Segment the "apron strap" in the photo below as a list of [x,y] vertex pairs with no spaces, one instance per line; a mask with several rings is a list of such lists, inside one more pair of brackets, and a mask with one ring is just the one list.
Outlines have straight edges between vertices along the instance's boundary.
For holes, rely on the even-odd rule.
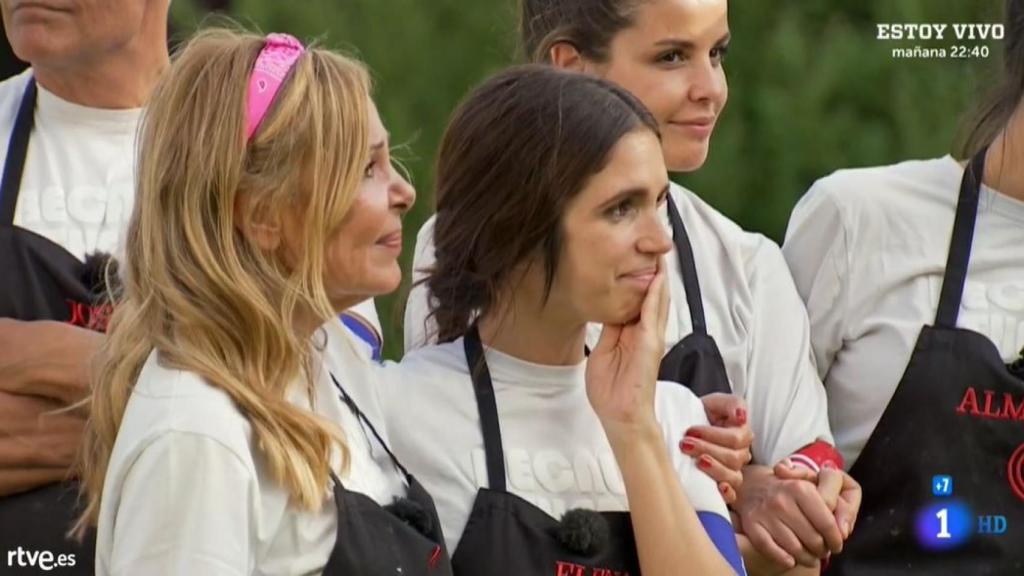
[[386,452],[395,467],[401,471],[408,481],[410,477],[410,475],[406,468],[402,465],[374,426],[359,408],[353,399],[348,395],[334,375],[330,373],[331,379],[338,390],[343,401],[364,425],[367,426],[373,435]]
[[973,238],[980,193],[980,186],[983,176],[987,146],[974,156],[966,167],[961,182],[954,224],[935,322],[936,326],[948,328],[956,327],[962,295],[966,280]]
[[667,205],[668,213],[673,232],[673,241],[675,245],[688,306],[690,312],[692,328],[694,333],[707,334],[707,329],[700,287],[691,244],[679,212],[670,193],[667,197]]
[[37,90],[35,78],[30,76],[24,91],[13,128],[9,140],[7,155],[0,184],[0,226],[13,225],[15,209],[17,203],[30,135],[34,124],[34,114],[37,96]]
[[481,425],[485,451],[489,488],[501,492],[506,492],[506,474],[500,428],[492,380],[483,353],[478,327],[474,323],[464,336],[464,348],[468,366],[471,374]]

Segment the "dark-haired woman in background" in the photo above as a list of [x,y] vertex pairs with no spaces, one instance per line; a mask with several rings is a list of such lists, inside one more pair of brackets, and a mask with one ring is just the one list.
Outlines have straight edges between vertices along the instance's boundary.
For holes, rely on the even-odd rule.
[[[688,427],[707,423],[701,402],[686,387],[657,380],[669,305],[664,257],[672,245],[659,216],[669,188],[656,121],[632,95],[608,82],[543,66],[530,66],[507,71],[482,84],[456,111],[440,147],[437,174],[437,263],[428,280],[441,342],[409,352],[400,364],[384,365],[379,387],[393,449],[434,495],[456,574],[497,576],[602,574],[693,575],[745,573],[725,504],[715,482],[674,446]],[[585,358],[587,323],[604,324],[599,341]]]
[[[793,213],[784,250],[808,309],[817,364],[829,394],[830,419],[837,443],[853,475],[865,488],[859,523],[843,554],[835,559],[829,574],[1024,574],[1024,360],[1024,162],[1024,0],[1008,0],[1006,7],[1004,79],[973,127],[961,163],[950,156],[887,166],[839,171],[815,183]],[[932,493],[934,475],[951,475],[953,495],[973,508],[976,515],[1005,515],[1006,533],[994,538],[978,535],[958,549],[939,555],[928,548],[943,548],[965,536],[948,503],[945,514]],[[961,518],[972,531],[978,521],[973,517]]]

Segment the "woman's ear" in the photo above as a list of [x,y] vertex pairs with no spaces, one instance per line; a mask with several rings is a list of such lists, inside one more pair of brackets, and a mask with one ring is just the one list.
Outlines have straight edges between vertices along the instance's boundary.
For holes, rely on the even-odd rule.
[[238,194],[235,199],[234,206],[234,214],[235,226],[248,241],[265,251],[274,251],[282,244],[282,228],[280,216],[272,213],[268,210],[256,207],[248,194]]
[[578,72],[587,72],[586,61],[574,45],[567,41],[560,41],[553,44],[549,50],[548,55],[553,66]]

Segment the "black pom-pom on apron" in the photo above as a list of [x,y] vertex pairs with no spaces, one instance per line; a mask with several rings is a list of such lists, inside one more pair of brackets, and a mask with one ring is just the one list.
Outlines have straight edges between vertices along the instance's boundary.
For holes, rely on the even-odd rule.
[[465,529],[452,558],[453,573],[460,576],[566,576],[580,574],[616,574],[639,576],[640,572],[630,513],[571,510],[559,521],[531,503],[507,490],[504,454],[493,384],[484,356],[478,330],[475,324],[464,337],[465,356],[471,373],[484,442],[489,487],[479,488]]
[[[863,501],[852,535],[826,572],[831,576],[870,576],[895,574],[998,576],[1024,574],[1024,383],[1021,370],[1004,363],[995,345],[985,335],[956,325],[971,252],[986,150],[982,150],[968,165],[962,178],[953,231],[934,325],[922,327],[906,371],[859,458],[849,472],[863,487]],[[974,531],[980,524],[979,516],[1005,516],[1005,534],[975,534],[960,545],[941,550],[942,540],[960,536],[939,525],[934,533],[918,535],[920,514],[923,527],[938,520],[934,517],[951,498],[933,496],[932,481],[935,475],[952,475],[953,497],[972,509],[966,530]]]
[[396,458],[376,429],[332,374],[331,378],[343,401],[369,431],[407,481],[407,495],[386,506],[381,506],[366,495],[346,490],[340,479],[332,471],[334,501],[337,509],[338,525],[335,544],[324,570],[324,576],[451,576],[452,570],[434,503],[429,494]]

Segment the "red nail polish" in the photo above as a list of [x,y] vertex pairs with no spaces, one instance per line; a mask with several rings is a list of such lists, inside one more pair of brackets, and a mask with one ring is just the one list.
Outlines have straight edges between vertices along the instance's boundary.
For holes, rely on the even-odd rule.
[[698,462],[698,466],[702,469],[708,469],[712,466],[712,462],[708,456],[704,455],[699,458]]
[[680,443],[681,450],[686,453],[690,453],[694,451],[696,447],[695,443],[692,440],[686,439]]
[[701,437],[700,432],[696,430],[687,430],[686,435],[688,437],[700,439]]
[[736,417],[737,421],[741,424],[745,424],[747,417],[747,413],[745,409],[741,408],[736,408]]
[[728,486],[723,484],[719,486],[720,493],[724,496],[727,496],[728,492]]

